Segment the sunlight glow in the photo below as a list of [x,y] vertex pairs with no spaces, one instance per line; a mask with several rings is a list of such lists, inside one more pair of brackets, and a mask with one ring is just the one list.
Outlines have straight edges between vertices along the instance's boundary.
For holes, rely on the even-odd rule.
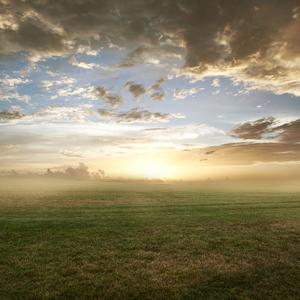
[[175,175],[171,167],[172,166],[170,166],[159,161],[142,161],[144,162],[139,162],[136,167],[137,169],[137,173],[139,173],[144,177],[148,179],[171,179],[175,177]]

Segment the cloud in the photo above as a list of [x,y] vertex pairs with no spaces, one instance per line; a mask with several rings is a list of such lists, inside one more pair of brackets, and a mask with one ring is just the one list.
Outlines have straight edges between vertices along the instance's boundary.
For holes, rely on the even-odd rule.
[[41,87],[46,91],[50,91],[53,87],[62,86],[60,85],[65,85],[72,86],[76,81],[76,79],[65,76],[64,75],[61,79],[57,80],[42,80],[41,83]]
[[[155,66],[161,66],[161,61],[164,57],[165,59],[169,58],[182,59],[182,49],[176,45],[171,44],[174,43],[169,40],[168,43],[157,43],[150,45],[146,42],[146,45],[138,45],[134,50],[130,51],[126,58],[121,62],[120,67],[131,67],[138,64],[145,64]],[[155,39],[158,37],[154,37]]]
[[1,80],[1,85],[8,87],[15,87],[19,85],[25,84],[31,82],[27,79],[21,78],[12,78],[8,76],[6,76],[2,79]]
[[16,109],[12,109],[8,111],[0,111],[0,117],[1,123],[9,123],[13,122],[14,124],[19,123],[23,124],[52,123],[64,123],[73,122],[82,123],[87,122],[89,118],[92,114],[91,105],[86,104],[84,105],[78,105],[77,107],[63,106],[49,106],[35,112],[24,114]]
[[25,115],[20,112],[16,110],[11,110],[7,111],[0,111],[0,121],[14,120],[23,118]]
[[91,69],[98,68],[101,66],[99,65],[94,63],[90,63],[80,62],[75,58],[77,57],[72,57],[69,61],[71,65],[76,67],[86,69]]
[[247,122],[239,125],[230,132],[230,136],[237,137],[243,139],[262,139],[265,134],[269,133],[270,127],[274,124],[275,120],[272,116],[268,118],[264,118],[251,122]]
[[0,101],[5,101],[16,100],[24,102],[27,102],[32,98],[28,95],[21,95],[18,90],[18,87],[24,85],[31,83],[31,81],[22,77],[14,78],[7,75],[3,78],[1,78],[0,83]]
[[192,88],[190,89],[176,89],[173,91],[173,95],[176,100],[182,100],[186,98],[194,95],[198,93],[201,89],[197,88]]
[[82,123],[86,122],[91,114],[91,105],[85,104],[74,107],[62,106],[49,106],[39,111],[27,116],[29,123],[30,121],[39,122],[49,122],[47,123],[56,122],[77,122]]
[[97,100],[98,98],[95,93],[95,88],[92,86],[88,85],[81,87],[75,87],[71,85],[66,86],[68,87],[61,88],[56,91],[55,90],[55,94],[51,96],[51,100],[56,99],[60,97],[76,97],[82,99],[84,99]]
[[153,91],[161,89],[161,85],[165,82],[165,79],[163,78],[161,78],[157,80],[150,88],[150,90],[155,90]]
[[159,79],[149,88],[150,93],[151,91],[150,99],[153,101],[159,101],[163,100],[165,93],[161,86],[165,81],[165,79],[163,78]]
[[196,152],[198,155],[199,160],[206,159],[201,164],[216,165],[248,165],[261,163],[274,162],[279,162],[300,161],[300,144],[290,143],[291,144],[283,143],[234,143],[230,144],[227,144],[205,148],[197,150],[191,150],[194,151],[191,155]]
[[[46,56],[59,55],[63,54],[67,49],[67,45],[63,37],[63,29],[59,30],[58,25],[47,22],[47,19],[43,17],[43,15],[35,11],[33,7],[26,9],[23,5],[19,5],[19,8],[17,1],[8,1],[10,2],[2,3],[2,9],[4,14],[8,14],[10,16],[10,20],[1,21],[0,28],[2,27],[0,38],[2,42],[0,49],[0,53],[6,54],[19,52],[20,51],[26,51],[33,55],[42,55]],[[24,10],[22,10],[22,6],[23,6]]]
[[155,92],[154,93],[150,95],[151,100],[154,101],[159,101],[163,100],[164,96],[165,95],[163,90]]
[[63,156],[70,157],[82,157],[82,153],[80,152],[66,149],[61,152],[61,153]]
[[218,79],[213,79],[212,84],[211,83],[212,87],[219,88],[220,87],[220,83]]
[[100,50],[97,51],[97,50],[92,49],[90,45],[79,45],[76,51],[77,54],[82,54],[90,56],[97,56],[99,54]]
[[[237,4],[234,0],[222,1],[217,0],[205,1],[192,0],[188,1],[135,1],[125,2],[120,0],[112,1],[82,0],[67,2],[63,0],[53,1],[25,1],[12,0],[1,2],[0,37],[0,53],[2,57],[20,52],[27,52],[30,57],[69,56],[88,44],[95,50],[114,45],[120,49],[126,49],[129,54],[122,64],[128,66],[138,63],[148,63],[159,64],[161,57],[174,56],[184,57],[182,73],[199,79],[208,76],[227,76],[235,80],[247,82],[250,89],[266,89],[278,94],[289,93],[300,96],[300,84],[299,80],[300,68],[300,44],[299,40],[300,28],[299,3],[293,0],[286,0],[276,4],[272,1],[244,1]],[[79,62],[77,66],[92,69],[94,65]]]
[[45,174],[47,176],[52,177],[56,177],[60,178],[60,177],[64,178],[85,179],[99,179],[105,177],[105,171],[101,169],[98,170],[93,172],[90,171],[88,166],[87,165],[83,163],[79,163],[77,167],[73,167],[71,166],[67,167],[62,170],[55,170],[48,168]]
[[139,108],[134,108],[130,110],[125,112],[119,112],[119,113],[111,111],[100,109],[98,111],[99,115],[104,118],[108,118],[118,123],[161,123],[168,122],[172,119],[177,118],[183,118],[183,116],[179,114],[174,114],[155,112],[151,112],[147,110],[137,109]]
[[280,121],[272,117],[268,118],[264,118],[254,121],[241,124],[234,128],[230,133],[231,136],[236,137],[242,139],[255,139],[259,140],[264,138],[275,139],[287,143],[300,143],[300,119],[294,120],[289,122],[281,123],[280,125]]
[[99,98],[103,99],[106,103],[110,104],[112,108],[116,108],[120,106],[122,103],[122,99],[119,95],[115,95],[108,91],[103,87],[98,87],[96,88],[95,88],[94,92],[97,98]]
[[136,99],[145,94],[146,91],[145,90],[144,86],[142,84],[138,84],[132,81],[128,81],[125,85],[125,86],[133,95],[135,99]]
[[[180,126],[176,126],[163,128],[165,127],[159,128],[148,128],[144,130],[144,131],[149,138],[152,136],[153,138],[158,140],[173,141],[195,140],[196,144],[197,143],[201,142],[201,138],[206,137],[216,137],[221,138],[219,137],[225,136],[225,132],[223,130],[210,126],[206,124],[189,124],[191,125]],[[194,147],[196,145],[190,145]]]
[[300,143],[300,119],[286,123],[282,124],[283,125],[278,126],[273,129],[273,132],[278,132],[279,138],[280,141],[288,143]]

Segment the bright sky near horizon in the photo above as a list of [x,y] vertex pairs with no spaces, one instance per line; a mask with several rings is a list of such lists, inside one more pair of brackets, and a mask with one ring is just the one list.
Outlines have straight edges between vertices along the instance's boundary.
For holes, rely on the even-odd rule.
[[226,178],[232,176],[300,178],[300,2],[296,0],[279,1],[163,0],[102,1],[40,0],[0,0],[0,171],[41,172],[47,169],[58,170],[84,163],[93,171],[102,170],[110,177],[181,179]]

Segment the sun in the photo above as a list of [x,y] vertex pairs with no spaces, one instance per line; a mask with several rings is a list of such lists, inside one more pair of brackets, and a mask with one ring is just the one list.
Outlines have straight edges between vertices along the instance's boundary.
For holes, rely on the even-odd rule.
[[168,165],[161,162],[155,161],[148,161],[146,162],[140,162],[138,165],[139,173],[144,177],[148,179],[169,179],[173,177],[173,173],[171,167]]

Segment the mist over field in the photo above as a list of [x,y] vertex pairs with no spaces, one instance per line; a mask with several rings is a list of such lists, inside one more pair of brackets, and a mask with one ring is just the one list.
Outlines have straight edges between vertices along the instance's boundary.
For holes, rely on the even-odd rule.
[[[100,193],[107,190],[114,191],[140,191],[163,190],[180,191],[184,190],[197,191],[216,191],[220,192],[225,191],[249,192],[253,191],[282,192],[291,193],[296,192],[300,192],[300,188],[297,180],[293,181],[271,180],[265,181],[247,179],[231,180],[227,179],[214,181],[210,179],[201,181],[167,181],[152,179],[154,180],[106,179],[58,178],[43,176],[31,175],[33,176],[4,177],[0,177],[0,195],[4,196],[12,194],[21,195],[36,194],[43,195],[69,191],[71,192],[96,190]],[[5,197],[0,200],[5,203]]]

